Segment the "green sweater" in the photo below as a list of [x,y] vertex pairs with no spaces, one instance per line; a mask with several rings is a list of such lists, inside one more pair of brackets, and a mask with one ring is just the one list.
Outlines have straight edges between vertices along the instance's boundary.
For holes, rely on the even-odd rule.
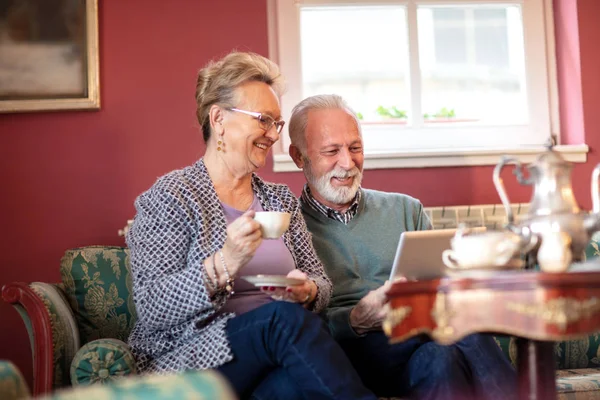
[[337,339],[360,337],[350,325],[349,318],[351,309],[370,291],[382,286],[389,277],[401,232],[405,231],[431,229],[431,224],[419,201],[407,195],[363,189],[357,213],[347,225],[327,217],[301,201],[301,208],[309,230],[312,234],[313,244],[333,284],[333,294],[325,314],[328,321],[331,333]]

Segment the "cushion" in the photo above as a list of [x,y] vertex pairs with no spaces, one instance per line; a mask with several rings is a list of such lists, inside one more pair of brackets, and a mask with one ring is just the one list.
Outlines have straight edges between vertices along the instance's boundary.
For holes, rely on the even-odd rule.
[[86,344],[76,353],[71,365],[71,382],[73,386],[82,385],[88,385],[96,383],[105,384],[131,374],[136,374],[136,364],[133,356],[130,351],[129,346],[124,342],[114,339],[99,339]]
[[79,400],[83,399],[132,400],[140,399],[149,400],[157,399],[166,400],[178,400],[182,399],[191,400],[236,400],[237,398],[226,379],[218,372],[214,370],[192,370],[181,374],[135,376],[120,380],[109,385],[97,385],[75,388],[56,392],[48,397],[44,397],[45,400]]
[[75,315],[78,325],[82,344],[101,338],[113,338],[126,341],[135,322],[136,316],[132,296],[132,284],[129,267],[129,250],[121,247],[101,246],[91,246],[67,250],[61,261],[60,272],[66,295]]
[[20,372],[15,365],[8,361],[0,360],[0,399],[7,400],[12,400],[28,398],[29,396],[29,390]]
[[566,369],[557,371],[557,384],[558,400],[587,400],[598,399],[600,396],[600,368],[585,368],[583,369]]

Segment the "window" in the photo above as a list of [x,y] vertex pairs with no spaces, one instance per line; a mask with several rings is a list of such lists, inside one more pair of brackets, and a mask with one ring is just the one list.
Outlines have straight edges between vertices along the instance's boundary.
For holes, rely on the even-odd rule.
[[[288,83],[288,90],[281,100],[284,118],[289,119],[293,106],[309,95],[335,92],[344,97],[361,118],[367,167],[454,165],[470,164],[464,154],[488,154],[487,162],[472,162],[494,164],[506,150],[537,151],[557,129],[556,85],[554,75],[554,54],[551,9],[551,0],[456,0],[354,1],[342,0],[272,0],[270,4],[270,55],[280,65]],[[294,170],[287,153],[290,139],[284,136],[280,153],[275,155],[275,170]]]

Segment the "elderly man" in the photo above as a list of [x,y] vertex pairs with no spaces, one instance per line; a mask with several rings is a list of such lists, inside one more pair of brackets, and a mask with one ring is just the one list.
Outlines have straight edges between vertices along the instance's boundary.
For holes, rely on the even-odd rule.
[[515,396],[516,373],[491,336],[471,335],[453,346],[443,346],[422,338],[415,338],[399,344],[390,345],[381,328],[383,315],[382,308],[389,285],[386,281],[389,276],[398,240],[402,231],[430,229],[431,224],[419,201],[405,194],[389,193],[361,188],[364,155],[360,122],[350,108],[338,95],[321,95],[307,98],[294,108],[290,122],[291,145],[289,151],[296,165],[303,170],[307,181],[301,197],[301,207],[316,250],[333,284],[334,290],[326,315],[331,333],[344,349],[366,385],[379,396],[408,396],[424,399],[511,399]]

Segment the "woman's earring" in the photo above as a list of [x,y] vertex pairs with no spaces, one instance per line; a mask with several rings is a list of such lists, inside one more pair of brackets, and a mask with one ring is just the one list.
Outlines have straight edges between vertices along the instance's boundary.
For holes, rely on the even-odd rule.
[[221,151],[225,152],[225,143],[224,143],[222,134],[218,136],[220,137],[219,138],[217,142],[218,148],[217,146],[217,151]]

